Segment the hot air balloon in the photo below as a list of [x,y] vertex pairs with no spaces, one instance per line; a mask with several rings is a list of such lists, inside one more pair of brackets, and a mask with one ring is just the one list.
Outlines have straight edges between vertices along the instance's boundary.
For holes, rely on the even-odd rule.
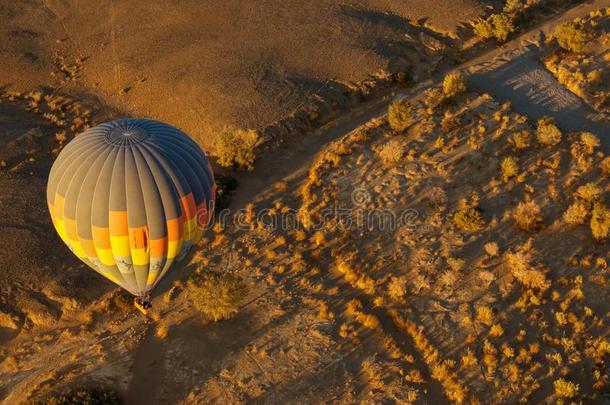
[[147,305],[150,292],[176,263],[185,257],[189,251],[200,239],[212,216],[215,199],[216,187],[211,166],[202,150],[189,136],[168,124],[148,119],[122,119],[95,126],[80,134],[64,148],[52,166],[47,186],[48,208],[57,233],[75,255],[95,271],[136,296],[136,303]]

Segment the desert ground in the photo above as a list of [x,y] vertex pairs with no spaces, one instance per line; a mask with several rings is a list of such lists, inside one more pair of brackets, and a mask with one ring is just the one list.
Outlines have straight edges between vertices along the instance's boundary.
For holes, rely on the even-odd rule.
[[[232,2],[50,1],[1,4],[2,26],[0,108],[0,401],[6,403],[234,404],[239,403],[607,403],[610,399],[610,248],[610,122],[608,118],[610,1],[600,0],[582,3],[530,2],[519,11],[506,11],[509,3],[384,1],[356,2]],[[129,295],[79,262],[56,235],[46,207],[45,192],[49,169],[60,150],[82,130],[112,118],[144,116],[166,121],[189,133],[212,157],[222,195],[215,219],[189,260],[174,269],[153,292],[151,313],[143,315],[134,308]],[[200,283],[209,273],[240,280],[245,289],[233,309],[217,320],[197,302]],[[225,167],[214,137],[225,127],[257,133],[256,156],[249,171],[235,163]],[[470,23],[494,14],[512,15],[521,26],[500,42],[475,35]],[[587,40],[563,43],[556,33],[565,22],[587,32]]]

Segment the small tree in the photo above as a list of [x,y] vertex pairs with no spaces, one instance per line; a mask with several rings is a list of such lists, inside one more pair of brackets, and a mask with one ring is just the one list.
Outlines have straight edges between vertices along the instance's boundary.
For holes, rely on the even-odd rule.
[[463,92],[466,91],[466,78],[462,72],[456,71],[457,72],[452,72],[446,75],[443,81],[443,91],[446,96],[450,97]]
[[588,32],[580,25],[573,22],[567,22],[557,26],[554,32],[554,37],[562,48],[568,51],[578,53],[583,51],[590,36]]
[[235,129],[225,128],[217,137],[214,144],[215,153],[218,158],[218,162],[221,166],[228,167],[237,166],[246,168],[249,170],[253,170],[253,164],[256,158],[254,147],[258,146],[259,138],[258,134],[252,130],[245,131],[240,129]]
[[215,272],[209,272],[199,276],[192,278],[189,283],[189,289],[192,301],[195,307],[215,321],[232,317],[237,311],[237,304],[248,294],[248,289],[245,283],[240,277],[230,273],[222,274]]
[[512,16],[508,14],[494,14],[485,19],[479,19],[472,24],[474,32],[476,35],[484,39],[494,38],[500,42],[505,42],[510,34],[516,30]]
[[388,120],[391,128],[398,131],[402,131],[412,124],[414,119],[414,110],[412,106],[407,99],[400,99],[393,102],[390,106],[388,112]]
[[511,14],[517,14],[523,11],[524,9],[524,4],[520,1],[522,0],[507,0],[503,9],[504,13]]
[[494,33],[494,37],[501,42],[505,42],[510,34],[517,30],[514,25],[512,17],[506,14],[495,14],[491,16]]
[[479,18],[472,24],[474,33],[478,36],[483,39],[489,39],[494,37],[494,31],[493,26],[490,19]]

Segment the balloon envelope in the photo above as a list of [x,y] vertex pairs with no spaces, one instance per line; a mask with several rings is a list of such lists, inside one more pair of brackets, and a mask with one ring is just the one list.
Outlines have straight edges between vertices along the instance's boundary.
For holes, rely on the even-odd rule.
[[77,257],[99,273],[135,295],[144,296],[157,284],[177,260],[182,259],[199,240],[213,213],[216,188],[211,166],[200,147],[183,132],[165,123],[144,119],[123,119],[102,124],[87,130],[79,135],[64,148],[52,166],[47,186],[47,202],[53,223],[60,237]]

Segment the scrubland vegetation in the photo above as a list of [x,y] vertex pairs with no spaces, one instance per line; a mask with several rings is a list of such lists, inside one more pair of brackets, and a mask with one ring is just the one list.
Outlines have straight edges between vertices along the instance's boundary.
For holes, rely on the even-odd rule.
[[557,46],[551,47],[544,59],[544,64],[557,78],[562,84],[601,112],[608,113],[610,106],[610,56],[607,51],[610,41],[610,9],[606,8],[592,12],[585,18],[581,18],[556,26],[553,36]]
[[[252,232],[234,234],[249,270],[274,289],[293,291],[311,310],[311,316],[333,327],[332,336],[373,355],[360,365],[370,388],[367,398],[380,400],[393,393],[406,402],[433,398],[437,391],[441,399],[456,403],[599,401],[608,383],[608,312],[603,293],[608,287],[609,182],[606,157],[600,150],[600,139],[592,133],[565,133],[549,117],[534,121],[512,111],[509,104],[499,104],[487,95],[468,92],[464,75],[452,74],[418,100],[396,100],[389,108],[387,121],[376,119],[327,147],[311,165],[297,197],[285,199],[281,193],[270,197],[278,207],[290,206],[298,210],[298,227],[280,234],[249,216]],[[394,228],[381,226],[370,213],[391,212],[394,218],[408,218]],[[349,207],[348,215],[339,217],[331,207]],[[271,213],[280,216],[281,208]]]

